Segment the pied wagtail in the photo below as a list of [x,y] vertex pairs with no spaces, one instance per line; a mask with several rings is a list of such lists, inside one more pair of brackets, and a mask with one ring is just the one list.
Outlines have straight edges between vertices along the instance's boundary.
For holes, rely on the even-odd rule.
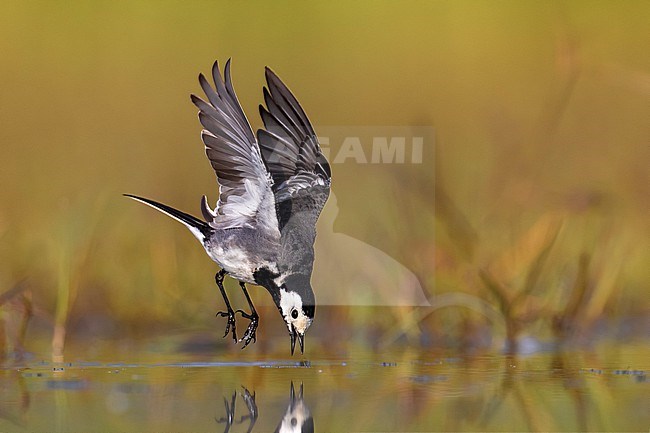
[[[203,74],[199,74],[199,81],[208,101],[191,94],[191,100],[199,109],[199,119],[204,128],[201,134],[207,156],[216,174],[219,185],[219,199],[213,210],[204,195],[201,201],[203,220],[152,200],[128,194],[125,195],[159,210],[185,225],[203,245],[207,253],[222,269],[216,274],[216,281],[228,310],[216,313],[227,318],[224,338],[231,332],[234,341],[244,341],[243,348],[255,340],[259,317],[246,288],[246,283],[260,285],[267,289],[289,329],[292,356],[297,341],[303,354],[305,333],[314,319],[315,299],[310,280],[312,273],[317,220],[330,192],[331,174],[329,163],[323,154],[312,126],[298,101],[272,70],[265,68],[267,87],[263,90],[266,107],[260,105],[260,114],[265,127],[254,134],[233,89],[229,59],[225,66],[223,80],[217,62],[213,64],[212,72],[215,88],[211,86]],[[226,274],[238,280],[252,312],[233,310],[223,285]],[[237,340],[235,314],[239,313],[250,321],[242,338]]]

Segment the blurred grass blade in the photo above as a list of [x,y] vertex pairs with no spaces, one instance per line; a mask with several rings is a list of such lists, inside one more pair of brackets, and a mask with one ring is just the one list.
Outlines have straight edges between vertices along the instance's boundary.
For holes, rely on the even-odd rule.
[[562,215],[552,212],[548,212],[540,217],[531,228],[521,235],[515,244],[504,252],[498,258],[493,261],[489,267],[491,274],[503,282],[512,282],[526,271],[530,281],[527,285],[533,283],[538,276],[539,270],[545,259],[547,253],[553,244],[558,235],[563,223]]

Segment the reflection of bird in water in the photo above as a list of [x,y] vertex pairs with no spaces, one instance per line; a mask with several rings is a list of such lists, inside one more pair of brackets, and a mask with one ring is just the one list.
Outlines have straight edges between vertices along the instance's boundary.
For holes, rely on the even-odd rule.
[[245,420],[249,420],[249,425],[247,431],[247,433],[251,432],[258,418],[258,413],[255,401],[255,393],[251,394],[245,387],[244,392],[241,396],[247,406],[248,414],[240,417],[239,421],[235,421],[236,403],[237,392],[233,392],[230,404],[224,396],[224,402],[227,416],[216,419],[217,423],[225,423],[226,425],[224,433],[228,433],[233,423],[242,424]]
[[[276,433],[314,433],[314,421],[309,409],[303,399],[303,387],[302,382],[297,396],[296,394],[293,382],[291,382],[290,395],[289,403],[284,416],[275,430]],[[241,395],[242,399],[246,405],[248,414],[240,416],[239,420],[236,420],[236,402],[237,392],[233,392],[230,403],[224,396],[224,401],[226,412],[226,416],[215,419],[218,424],[225,423],[225,428],[224,433],[228,433],[233,424],[242,424],[245,420],[249,421],[247,433],[251,433],[258,419],[258,411],[255,399],[255,393],[251,394],[247,389],[242,387],[244,391]]]
[[301,383],[298,395],[296,396],[294,386],[291,382],[290,399],[285,415],[278,426],[275,431],[277,433],[300,433],[314,432],[314,421],[308,408],[304,402],[303,397],[303,385]]
[[336,197],[332,192],[328,204],[323,210],[317,228],[320,235],[316,246],[316,254],[328,259],[315,264],[313,276],[314,284],[329,289],[319,293],[319,305],[349,305],[418,306],[429,306],[430,304],[416,275],[406,267],[384,252],[364,242],[345,234],[334,232],[334,222],[339,212]]

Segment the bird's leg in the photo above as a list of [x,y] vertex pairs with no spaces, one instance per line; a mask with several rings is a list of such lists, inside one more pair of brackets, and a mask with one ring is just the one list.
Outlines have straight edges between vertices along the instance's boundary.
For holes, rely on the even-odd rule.
[[251,394],[245,387],[244,389],[244,394],[242,394],[242,398],[245,402],[248,410],[248,415],[241,415],[239,423],[243,423],[247,418],[249,421],[249,425],[246,433],[251,433],[256,422],[258,418],[258,411],[255,400],[255,393]]
[[232,401],[229,406],[228,400],[224,397],[224,401],[226,412],[226,417],[222,417],[218,419],[215,417],[216,422],[220,424],[223,423],[227,423],[225,428],[224,433],[228,433],[234,421],[235,413],[235,405],[237,393],[233,393],[232,397]]
[[215,279],[224,300],[227,308],[227,312],[220,311],[215,314],[218,316],[227,317],[227,323],[224,335],[224,339],[228,335],[232,328],[232,336],[235,343],[238,341],[236,333],[236,329],[235,314],[231,306],[223,285],[223,281],[227,271],[223,270],[223,269],[216,274]]
[[256,310],[248,293],[244,282],[240,281],[240,285],[242,289],[251,310],[251,314],[245,313],[242,309],[235,311],[241,313],[242,317],[244,317],[250,320],[249,325],[240,341],[244,342],[242,349],[246,347],[251,341],[256,341],[256,330],[258,326],[259,320],[259,316]]

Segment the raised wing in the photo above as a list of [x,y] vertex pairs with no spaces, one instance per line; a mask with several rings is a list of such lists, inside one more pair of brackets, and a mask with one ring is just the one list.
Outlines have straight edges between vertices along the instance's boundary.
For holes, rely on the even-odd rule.
[[329,195],[331,179],[331,172],[329,164],[322,152],[313,128],[300,104],[289,90],[270,69],[266,67],[266,78],[268,89],[264,88],[264,97],[266,108],[260,105],[260,113],[266,130],[257,130],[257,137],[264,161],[274,181],[272,188],[275,195],[276,208],[283,245],[290,249],[302,248],[305,253],[303,259],[310,272],[313,259],[313,244],[315,237],[315,225]]
[[219,70],[218,61],[213,64],[212,72],[215,88],[210,85],[203,74],[199,74],[199,82],[209,102],[191,94],[192,101],[199,109],[199,119],[204,128],[201,135],[206,148],[206,154],[216,174],[219,185],[219,199],[214,210],[209,207],[205,196],[201,204],[203,215],[212,227],[220,229],[239,227],[258,227],[277,233],[278,228],[272,189],[273,181],[265,166],[258,146],[248,121],[239,103],[232,85],[230,70],[230,59],[224,69],[225,83]]

